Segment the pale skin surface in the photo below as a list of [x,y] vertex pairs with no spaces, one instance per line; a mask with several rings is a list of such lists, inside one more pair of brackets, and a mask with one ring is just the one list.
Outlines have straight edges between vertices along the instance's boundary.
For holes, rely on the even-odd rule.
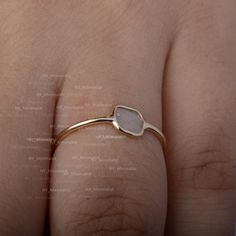
[[[236,211],[236,79],[236,29],[235,0],[223,1],[168,1],[156,0],[138,1],[126,0],[46,1],[10,1],[0,2],[0,74],[0,122],[1,126],[0,183],[0,235],[43,235],[48,207],[51,235],[121,235],[228,236],[233,236]],[[160,128],[166,135],[168,147],[164,153],[156,137],[149,133],[138,139],[134,139],[121,135],[111,127],[103,125],[95,128],[87,128],[70,136],[57,149],[51,159],[50,138],[64,128],[78,121],[110,113],[115,104],[123,104],[140,110],[147,121]]]

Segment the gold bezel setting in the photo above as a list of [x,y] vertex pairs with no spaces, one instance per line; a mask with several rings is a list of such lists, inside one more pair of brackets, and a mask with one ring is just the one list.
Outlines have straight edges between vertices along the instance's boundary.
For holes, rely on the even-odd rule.
[[[136,136],[142,136],[144,132],[145,122],[145,121],[141,113],[137,110],[133,108],[122,105],[117,105],[114,109],[112,115],[113,119],[112,123],[115,128],[120,131],[126,134]],[[139,117],[141,122],[142,122],[142,126],[140,132],[132,132],[132,131],[127,129],[127,128],[122,127],[121,123],[120,125],[116,116],[118,114],[117,111],[117,109],[121,108],[127,110],[125,111],[130,111],[135,113]]]

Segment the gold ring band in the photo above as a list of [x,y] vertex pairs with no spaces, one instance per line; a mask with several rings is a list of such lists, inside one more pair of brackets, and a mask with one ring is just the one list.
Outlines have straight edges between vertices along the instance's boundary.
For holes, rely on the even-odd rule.
[[77,123],[63,130],[57,135],[53,141],[52,145],[52,149],[54,152],[56,148],[64,138],[78,130],[83,127],[96,124],[104,123],[108,123],[112,124],[115,128],[125,134],[132,136],[142,136],[145,130],[149,130],[156,135],[162,146],[164,149],[167,146],[166,139],[163,133],[159,129],[145,121],[142,115],[138,110],[122,105],[116,105],[111,115],[107,117],[100,117],[87,120]]

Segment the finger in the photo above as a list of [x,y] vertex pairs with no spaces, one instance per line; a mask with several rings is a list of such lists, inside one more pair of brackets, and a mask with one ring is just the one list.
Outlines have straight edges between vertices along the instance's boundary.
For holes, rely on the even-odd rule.
[[[164,157],[160,143],[152,134],[148,133],[137,139],[121,135],[111,126],[100,125],[95,127],[87,127],[69,136],[57,148],[54,156],[57,160],[53,163],[51,187],[52,189],[50,214],[52,235],[88,235],[92,234],[103,235],[163,235],[166,211],[166,178]],[[78,22],[89,15],[89,20],[84,26],[85,30],[79,34],[86,35],[96,29],[96,37],[89,38],[89,42],[78,49],[71,65],[62,91],[63,95],[59,100],[56,119],[57,131],[78,121],[110,114],[114,105],[123,104],[140,110],[147,121],[161,128],[161,94],[162,72],[169,41],[168,38],[161,40],[161,25],[156,25],[151,27],[147,27],[153,19],[144,17],[150,8],[140,3],[129,6],[126,15],[122,10],[129,1],[119,3],[117,8],[111,8],[110,1],[106,1],[107,5],[94,11],[92,5],[87,4],[87,10],[80,15]],[[111,14],[113,19],[120,19],[116,23],[108,21],[103,22],[96,20],[105,18]],[[137,15],[137,8],[145,12]],[[154,16],[154,10],[148,13]],[[122,17],[118,17],[121,11],[123,13]],[[155,11],[159,8],[155,4]],[[86,55],[82,54],[86,48]],[[142,39],[141,35],[148,36]],[[160,45],[155,46],[158,40]],[[64,213],[60,214],[62,208]],[[98,11],[102,15],[97,15]],[[75,38],[75,42],[79,39]]]
[[192,2],[188,5],[181,8],[181,17],[178,34],[171,53],[165,84],[165,111],[164,115],[165,123],[165,131],[167,135],[168,145],[167,155],[169,186],[169,202],[167,228],[167,235],[213,235],[218,236],[233,235],[236,204],[236,173],[235,169],[236,159],[236,149],[235,145],[236,135],[236,124],[235,120],[236,114],[235,105],[236,83],[235,79],[236,31],[231,26],[231,22],[236,22],[235,16],[231,10],[236,5],[231,1],[226,1],[222,6],[219,1],[213,3],[209,1],[202,5],[198,2]]
[[53,65],[58,64],[56,56],[50,45],[50,40],[37,36],[49,33],[45,29],[45,19],[42,18],[37,4],[30,1],[24,1],[24,5],[18,1],[0,2],[1,13],[0,38],[0,55],[1,59],[0,68],[1,79],[0,80],[0,125],[1,129],[0,136],[0,148],[1,152],[0,157],[0,235],[7,235],[11,236],[16,235],[43,235],[47,203],[48,171],[50,159],[50,141],[52,134],[53,114],[56,99],[53,95],[56,90],[56,82],[58,79],[49,75],[52,74],[57,74],[54,70]]

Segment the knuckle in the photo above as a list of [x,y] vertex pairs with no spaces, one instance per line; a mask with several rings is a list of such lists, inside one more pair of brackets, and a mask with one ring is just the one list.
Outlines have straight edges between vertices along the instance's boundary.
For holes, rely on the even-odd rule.
[[208,150],[206,149],[192,155],[192,158],[196,159],[197,157],[201,160],[192,166],[188,167],[192,170],[192,177],[195,188],[200,188],[216,190],[225,190],[235,188],[235,177],[236,177],[234,173],[235,163],[229,159],[226,153],[220,150]]
[[208,145],[196,145],[197,142],[199,144],[199,140],[194,139],[190,142],[182,153],[184,153],[183,157],[178,165],[177,175],[179,180],[186,185],[186,181],[189,187],[197,189],[220,190],[230,190],[236,188],[236,170],[235,172],[236,160],[232,156],[232,152],[224,147],[221,147],[217,141],[211,141],[214,140],[209,138],[203,141]]
[[[68,224],[69,228],[74,230],[74,235],[115,235],[132,235],[136,236],[142,235],[146,235],[147,231],[147,227],[144,221],[145,220],[138,215],[140,214],[135,215],[130,208],[133,208],[134,204],[136,210],[141,209],[139,203],[133,199],[118,195],[110,195],[108,196],[98,197],[91,199],[91,203],[86,202],[81,204],[83,206],[74,217],[74,219],[69,221]],[[124,203],[125,200],[128,203]]]

